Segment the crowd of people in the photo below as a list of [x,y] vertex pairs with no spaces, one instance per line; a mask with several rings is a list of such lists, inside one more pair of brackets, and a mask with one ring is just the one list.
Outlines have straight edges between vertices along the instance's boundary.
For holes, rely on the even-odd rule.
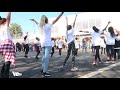
[[[50,24],[47,17],[44,14],[41,18],[40,23],[39,23],[34,19],[29,19],[32,21],[37,25],[40,31],[40,39],[39,37],[35,37],[34,44],[31,45],[30,43],[28,31],[26,34],[24,38],[24,42],[22,43],[18,42],[15,44],[9,31],[9,27],[11,16],[11,12],[8,12],[8,14],[6,18],[4,18],[0,17],[0,53],[4,58],[4,63],[1,70],[1,74],[0,72],[2,78],[9,78],[9,74],[10,66],[15,66],[15,62],[16,52],[20,52],[23,51],[24,53],[24,57],[27,58],[30,50],[30,48],[34,48],[31,50],[36,52],[36,56],[35,59],[39,60],[39,58],[38,57],[42,49],[42,57],[41,74],[45,77],[50,76],[52,75],[48,72],[49,60],[50,56],[53,57],[56,49],[59,51],[58,55],[62,56],[62,49],[65,49],[66,47],[67,51],[66,56],[63,63],[62,68],[65,68],[67,61],[69,58],[72,51],[72,59],[71,70],[76,72],[77,68],[75,64],[75,57],[79,55],[78,52],[79,47],[80,49],[80,45],[78,41],[78,38],[74,36],[75,25],[77,17],[77,15],[75,15],[75,19],[73,23],[73,25],[68,25],[68,19],[66,16],[66,37],[64,41],[63,42],[62,38],[52,38],[51,35],[51,27],[60,19],[64,12],[63,12]],[[100,48],[101,50],[101,54],[105,54],[107,57],[107,61],[112,61],[114,64],[117,59],[120,59],[120,31],[118,30],[116,30],[111,26],[108,25],[112,22],[109,21],[105,28],[102,30],[99,29],[95,26],[93,26],[93,30],[89,31],[79,31],[81,32],[85,32],[90,33],[92,37],[91,42],[91,48],[95,58],[93,61],[93,65],[98,65],[98,61],[99,63],[103,63],[103,62],[100,57]],[[84,51],[86,52],[88,47],[87,42],[84,38],[82,41],[82,49],[83,53]],[[105,36],[101,37],[101,35],[102,34]],[[117,56],[116,53],[118,54],[118,58],[115,56]]]

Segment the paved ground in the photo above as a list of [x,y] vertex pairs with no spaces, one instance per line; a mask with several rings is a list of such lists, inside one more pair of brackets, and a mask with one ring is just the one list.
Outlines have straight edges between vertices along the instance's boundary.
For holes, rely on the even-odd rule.
[[[50,59],[49,65],[49,69],[48,71],[52,74],[51,78],[119,78],[120,76],[120,64],[119,59],[115,64],[109,63],[105,63],[106,59],[106,57],[105,55],[101,55],[101,57],[103,61],[103,63],[98,66],[94,66],[93,67],[92,62],[94,58],[92,55],[91,51],[85,52],[81,52],[80,49],[77,57],[76,55],[76,67],[79,69],[76,71],[71,71],[71,56],[69,59],[65,68],[61,68],[62,65],[66,55],[66,50],[63,50],[61,56],[58,55],[58,51],[56,51],[54,55]],[[35,60],[34,58],[36,53],[34,52],[30,52],[29,55],[28,59],[26,59],[22,56],[24,56],[24,52],[17,52],[16,63],[16,67],[10,69],[10,78],[42,78],[42,76],[40,72],[41,60],[42,52],[39,56],[40,59],[39,60]],[[17,77],[13,76],[12,71],[18,72],[22,73],[22,76]],[[1,67],[3,62],[1,61],[0,64],[0,69]],[[2,58],[0,59],[2,60]]]

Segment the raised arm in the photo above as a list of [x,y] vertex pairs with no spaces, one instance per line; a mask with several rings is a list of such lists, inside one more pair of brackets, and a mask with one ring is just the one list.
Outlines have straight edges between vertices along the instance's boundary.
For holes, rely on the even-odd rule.
[[111,22],[109,21],[107,25],[103,30],[103,31],[106,30],[106,29]]
[[68,18],[66,16],[66,28],[68,25]]
[[65,12],[62,12],[53,22],[52,24],[55,24],[60,18],[63,14]]
[[76,20],[77,16],[77,13],[74,21],[73,26],[74,28]]
[[84,31],[80,30],[79,32],[89,33],[89,31]]
[[34,23],[38,25],[39,23],[34,19],[29,19],[34,22],[36,22]]
[[6,23],[8,27],[9,25],[11,16],[11,12],[8,12],[7,18],[6,19]]

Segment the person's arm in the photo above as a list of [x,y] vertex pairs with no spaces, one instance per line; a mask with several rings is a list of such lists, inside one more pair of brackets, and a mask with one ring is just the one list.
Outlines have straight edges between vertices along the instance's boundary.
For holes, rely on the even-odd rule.
[[29,19],[34,22],[36,22],[34,23],[38,25],[39,23],[34,19]]
[[6,19],[6,23],[8,27],[10,22],[11,16],[11,12],[8,12],[7,18]]
[[79,32],[89,33],[89,31],[84,31],[80,30]]
[[65,12],[62,12],[52,23],[52,25],[56,23],[60,18],[63,14]]
[[104,32],[108,26],[111,22],[109,21],[107,25],[103,30]]
[[73,28],[74,28],[77,16],[77,15],[76,13],[75,19],[73,24]]

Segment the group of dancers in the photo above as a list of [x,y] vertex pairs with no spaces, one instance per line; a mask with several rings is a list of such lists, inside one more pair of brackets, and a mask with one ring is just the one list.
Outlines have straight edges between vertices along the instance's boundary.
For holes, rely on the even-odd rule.
[[[36,59],[38,59],[38,56],[40,52],[40,50],[38,46],[38,42],[40,41],[40,43],[42,50],[43,54],[42,55],[42,59],[41,74],[45,77],[50,76],[52,75],[48,72],[48,68],[50,55],[52,56],[54,52],[54,41],[55,40],[51,39],[51,29],[54,24],[59,20],[64,13],[63,11],[51,24],[48,22],[48,18],[44,15],[41,16],[41,19],[39,24],[35,19],[29,19],[32,21],[37,25],[40,31],[40,40],[37,36],[36,39],[35,47],[37,51]],[[111,25],[110,27],[107,26],[111,23],[109,21],[107,25],[103,30],[99,30],[96,26],[93,26],[92,31],[79,31],[82,32],[87,32],[91,34],[92,38],[92,43],[93,47],[95,50],[95,58],[93,61],[93,65],[98,65],[97,60],[99,60],[99,63],[102,63],[102,61],[99,54],[99,51],[101,43],[100,44],[101,36],[99,35],[104,34],[105,36],[105,40],[107,56],[107,60],[111,60],[113,64],[114,63],[115,63],[116,58],[115,56],[115,52],[118,52],[118,55],[119,53],[119,49],[116,49],[119,47],[120,33],[119,31],[115,30],[114,29]],[[1,70],[1,77],[4,78],[9,78],[9,73],[10,67],[11,65],[15,66],[15,46],[11,34],[10,36],[9,27],[11,16],[11,12],[8,12],[7,18],[4,18],[0,17],[0,52],[4,58],[4,63]],[[68,46],[67,49],[67,54],[63,63],[62,68],[65,68],[67,60],[69,59],[72,50],[72,59],[71,70],[73,71],[77,70],[77,67],[75,67],[75,56],[78,55],[76,51],[78,51],[78,48],[74,47],[77,46],[75,42],[76,42],[77,38],[74,38],[74,30],[75,24],[77,17],[77,15],[75,15],[75,19],[73,25],[68,25],[68,19],[66,16],[66,41]],[[27,59],[28,55],[29,47],[28,32],[27,34],[24,38],[26,50],[25,51],[25,56]],[[61,46],[57,46],[59,47],[59,55],[61,55],[61,50],[62,46],[59,44]],[[59,38],[58,43],[62,43]],[[119,56],[119,60],[120,59],[120,55],[117,56]],[[106,30],[107,28],[108,27],[108,30]]]

